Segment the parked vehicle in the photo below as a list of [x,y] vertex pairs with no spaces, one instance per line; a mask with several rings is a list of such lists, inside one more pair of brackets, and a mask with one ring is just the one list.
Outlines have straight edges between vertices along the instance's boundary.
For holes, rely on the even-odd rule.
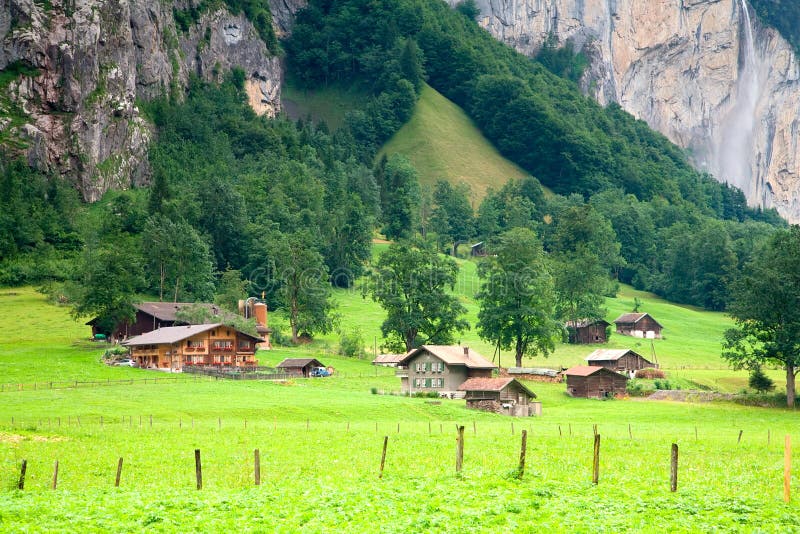
[[117,361],[116,364],[118,366],[124,366],[137,367],[137,363],[133,360],[129,359],[125,358],[127,359],[122,359]]
[[311,371],[310,376],[313,377],[326,377],[331,376],[331,373],[324,367],[314,367]]

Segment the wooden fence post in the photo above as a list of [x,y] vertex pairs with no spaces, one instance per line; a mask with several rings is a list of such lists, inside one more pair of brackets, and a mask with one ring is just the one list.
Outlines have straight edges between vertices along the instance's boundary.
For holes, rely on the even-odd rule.
[[629,438],[631,440],[633,439],[632,434],[631,424],[629,422],[628,426]]
[[522,429],[521,446],[519,464],[518,474],[518,478],[522,478],[524,474],[527,444],[527,431]]
[[473,422],[473,434],[476,435],[477,435],[476,425],[476,421],[474,419]]
[[196,478],[197,485],[197,489],[200,490],[202,489],[202,477],[201,456],[200,449],[195,449]]
[[56,490],[57,486],[58,474],[59,464],[58,460],[55,460],[53,477],[52,482],[52,490]]
[[671,458],[670,481],[670,488],[671,492],[676,492],[678,483],[678,446],[675,442],[671,446]]
[[784,471],[784,501],[788,503],[790,499],[791,465],[791,439],[789,434],[785,434]]
[[511,430],[513,436],[515,433],[514,423],[512,420],[511,425]]
[[592,483],[596,486],[599,482],[599,462],[600,440],[600,435],[595,433],[594,437],[593,460],[593,464]]
[[464,436],[464,426],[459,426],[457,436],[456,462],[456,472],[458,473],[462,470],[463,462]]
[[560,439],[562,436],[562,430],[561,425],[558,425],[559,435]]
[[737,441],[737,446],[740,442],[742,437],[743,431],[744,430],[740,430]]
[[254,471],[255,485],[258,486],[260,485],[260,453],[259,449],[254,449]]
[[398,421],[397,426],[397,432],[399,435],[400,431],[400,424]]
[[115,485],[115,487],[119,487],[120,482],[123,463],[123,459],[124,458],[120,457],[118,463],[116,474]]
[[20,476],[18,484],[18,489],[20,490],[24,490],[25,477],[26,473],[27,465],[27,460],[24,459],[22,460]]
[[383,474],[384,468],[387,449],[388,443],[388,436],[385,436],[383,446],[381,459],[380,466],[379,479],[381,479]]

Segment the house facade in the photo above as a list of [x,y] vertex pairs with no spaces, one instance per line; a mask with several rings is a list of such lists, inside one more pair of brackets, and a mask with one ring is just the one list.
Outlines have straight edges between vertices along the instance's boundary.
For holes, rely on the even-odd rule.
[[607,328],[611,325],[606,321],[601,319],[597,320],[591,320],[586,319],[577,321],[568,321],[565,325],[569,334],[569,343],[575,344],[607,343]]
[[654,339],[661,339],[663,327],[647,313],[628,313],[622,315],[615,320],[616,332],[620,334],[641,338]]
[[628,349],[599,349],[594,351],[586,358],[588,365],[604,367],[611,370],[621,373],[632,373],[640,369],[649,368],[656,368],[659,366],[651,362],[632,350]]
[[434,345],[424,345],[409,352],[398,362],[396,374],[401,380],[401,388],[404,393],[412,394],[418,392],[436,392],[442,395],[453,395],[457,393],[460,386],[470,378],[491,378],[493,370],[498,367],[467,347]]
[[255,366],[258,362],[255,357],[257,343],[264,342],[261,338],[245,333],[220,323],[210,324],[164,327],[129,339],[121,344],[129,348],[131,357],[141,368],[152,368],[181,372],[185,366],[227,366],[244,367]]
[[612,370],[599,366],[576,366],[565,371],[567,387],[567,393],[573,397],[592,398],[601,399],[627,393],[627,377]]
[[536,398],[536,394],[516,379],[511,377],[503,378],[471,378],[459,386],[458,391],[464,391],[467,408],[514,416],[523,417],[541,414],[540,403],[533,403],[532,400]]

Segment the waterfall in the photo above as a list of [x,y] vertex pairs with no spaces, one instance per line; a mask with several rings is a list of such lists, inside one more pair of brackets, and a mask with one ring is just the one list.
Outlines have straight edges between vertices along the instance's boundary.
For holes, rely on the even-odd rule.
[[746,0],[740,0],[743,14],[744,36],[743,59],[737,80],[735,102],[722,124],[722,131],[716,153],[718,178],[740,188],[749,199],[755,188],[754,179],[755,170],[753,166],[755,129],[757,125],[756,110],[760,96],[759,65],[756,53],[751,20]]

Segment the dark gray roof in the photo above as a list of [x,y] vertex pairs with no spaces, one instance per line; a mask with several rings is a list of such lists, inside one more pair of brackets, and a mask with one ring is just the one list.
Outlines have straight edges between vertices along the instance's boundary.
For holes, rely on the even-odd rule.
[[301,368],[306,366],[311,363],[315,363],[314,367],[324,367],[324,365],[316,359],[312,358],[286,358],[275,367],[278,368]]
[[168,321],[173,322],[177,320],[176,313],[183,308],[188,308],[197,307],[206,309],[210,311],[212,316],[220,316],[224,313],[217,305],[209,303],[165,302],[144,302],[133,305],[136,309],[152,316],[161,321]]
[[613,323],[636,323],[648,315],[658,326],[662,327],[664,326],[659,323],[651,316],[647,313],[626,313],[617,318]]
[[444,362],[448,365],[463,365],[468,368],[477,369],[494,369],[498,367],[487,360],[480,354],[465,347],[454,345],[424,345],[408,352],[398,363],[402,365],[420,353],[425,351],[429,352]]
[[240,334],[260,342],[262,339],[237,330],[235,328],[218,323],[211,324],[192,325],[165,327],[137,336],[131,338],[125,341],[121,345],[130,346],[153,345],[175,343],[191,337],[197,334],[202,333],[220,327],[225,327],[236,331]]

